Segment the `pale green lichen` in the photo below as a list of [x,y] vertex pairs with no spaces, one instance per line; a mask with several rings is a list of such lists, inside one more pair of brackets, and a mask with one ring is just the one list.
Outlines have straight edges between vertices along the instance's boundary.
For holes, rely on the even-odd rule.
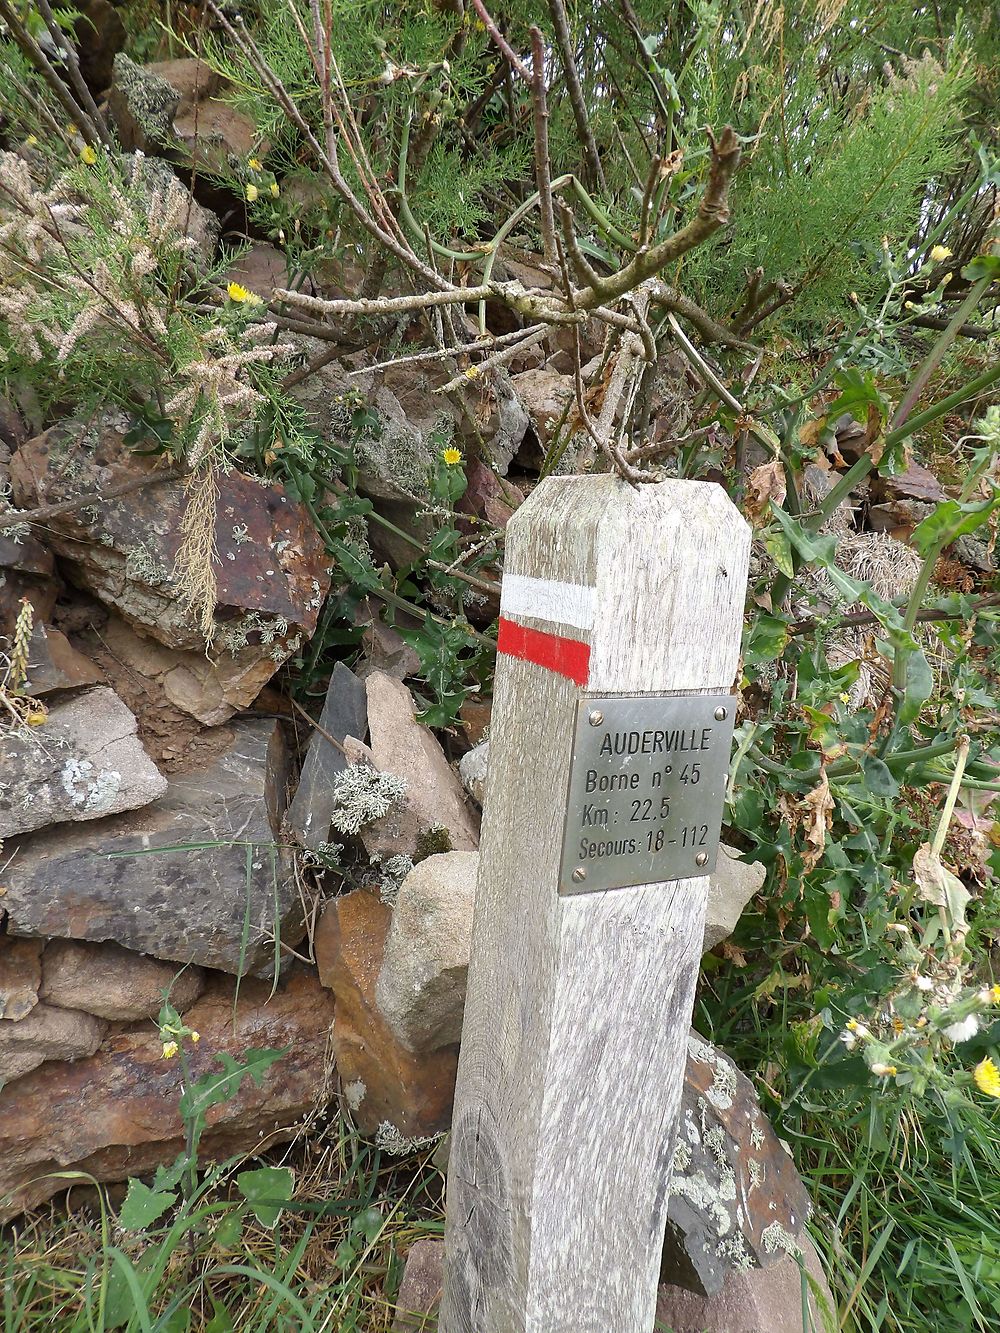
[[729,1110],[734,1103],[738,1089],[736,1074],[726,1060],[713,1047],[691,1034],[688,1038],[688,1049],[690,1057],[700,1063],[709,1065],[713,1072],[713,1080],[705,1095],[717,1110]]
[[736,1232],[731,1236],[726,1237],[720,1240],[716,1248],[716,1252],[719,1257],[729,1261],[734,1267],[746,1272],[754,1266],[752,1258],[748,1251],[742,1234]]
[[170,576],[145,543],[141,543],[126,550],[125,559],[125,576],[129,581],[151,585],[162,584],[170,581]]
[[147,138],[161,145],[168,144],[172,137],[172,123],[180,98],[178,91],[165,79],[149,69],[139,65],[128,56],[120,52],[113,59],[113,83],[136,123]]
[[336,776],[333,786],[334,810],[331,822],[334,829],[345,835],[356,835],[366,825],[385,817],[403,802],[407,788],[406,780],[391,774],[382,773],[367,764],[353,764]]
[[801,1248],[780,1222],[774,1221],[762,1232],[761,1241],[765,1253],[772,1254],[780,1250],[795,1258],[801,1257],[802,1253]]
[[413,868],[413,861],[409,855],[400,853],[381,860],[376,856],[372,857],[372,864],[378,864],[379,881],[378,879],[380,901],[389,906],[394,906],[397,899],[402,882]]
[[392,1156],[401,1156],[430,1147],[442,1137],[441,1133],[428,1136],[405,1137],[399,1129],[388,1121],[382,1121],[376,1130],[375,1141],[377,1147]]

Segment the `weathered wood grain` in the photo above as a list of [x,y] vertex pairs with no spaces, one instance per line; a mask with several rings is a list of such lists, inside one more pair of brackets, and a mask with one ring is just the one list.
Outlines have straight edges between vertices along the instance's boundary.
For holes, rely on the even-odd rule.
[[[498,657],[478,889],[448,1183],[447,1260],[440,1333],[646,1333],[653,1328],[656,1283],[664,1230],[671,1132],[679,1101],[708,888],[707,877],[559,898],[557,884],[576,701],[579,695],[728,690],[737,670],[750,531],[719,486],[679,481],[635,489],[613,476],[547,479],[519,510],[507,528],[506,572],[595,588],[589,683],[585,690],[539,665]],[[527,626],[586,639],[585,630],[518,617]]]

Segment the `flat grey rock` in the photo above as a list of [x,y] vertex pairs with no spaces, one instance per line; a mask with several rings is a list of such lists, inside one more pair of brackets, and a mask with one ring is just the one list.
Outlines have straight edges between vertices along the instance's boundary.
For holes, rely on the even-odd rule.
[[5,732],[0,742],[0,839],[67,821],[88,821],[149,805],[166,791],[167,782],[146,753],[136,733],[137,720],[111,689],[101,686],[52,707],[45,726],[30,730]]
[[318,728],[312,734],[302,767],[298,787],[288,811],[287,824],[301,845],[313,849],[328,840],[334,808],[333,785],[336,776],[349,765],[344,753],[329,742],[323,731],[342,743],[348,735],[363,740],[367,731],[367,697],[364,683],[343,663],[337,663],[331,676]]
[[302,937],[300,898],[278,847],[287,778],[287,754],[280,728],[273,721],[249,720],[220,729],[229,744],[205,770],[173,775],[162,798],[142,811],[34,834],[6,844],[5,906],[10,934],[114,941],[133,951],[183,964],[193,963],[233,973],[267,974],[273,970],[275,932],[292,945]]

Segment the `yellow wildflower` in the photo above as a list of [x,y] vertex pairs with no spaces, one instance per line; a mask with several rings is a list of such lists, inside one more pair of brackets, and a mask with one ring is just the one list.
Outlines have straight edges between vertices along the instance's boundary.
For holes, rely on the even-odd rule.
[[79,132],[78,128],[75,123],[68,123],[66,127],[66,133],[71,136],[76,136]]
[[270,182],[269,191],[272,197],[275,198],[279,197],[280,191],[277,182]]
[[872,1074],[882,1077],[892,1077],[896,1075],[898,1071],[896,1066],[891,1064],[875,1063],[871,1065]]
[[95,164],[97,160],[97,154],[94,148],[90,145],[85,145],[80,151],[80,158],[86,165],[91,166]]
[[1000,984],[994,984],[991,989],[992,1003],[1000,1005]]
[[933,246],[930,252],[930,257],[933,262],[942,262],[953,254],[952,249],[940,244]]
[[846,705],[850,703],[851,697],[849,693],[845,692],[841,692],[838,697],[839,697],[840,701]]
[[196,1031],[192,1030],[189,1035],[192,1042],[196,1043],[200,1041],[200,1033]]
[[43,725],[48,721],[48,711],[46,707],[40,703],[36,703],[26,715],[25,720],[28,726],[35,727]]
[[983,1094],[1000,1100],[1000,1072],[990,1057],[986,1057],[973,1069],[973,1075],[976,1085]]
[[177,1055],[179,1048],[177,1041],[168,1041],[163,1044],[162,1055],[162,1059],[170,1059]]
[[254,171],[258,171],[262,169],[262,165],[259,159],[255,157],[251,157],[248,162],[249,167]]
[[262,299],[254,293],[239,283],[232,282],[227,285],[227,293],[230,299],[235,303],[252,305],[263,304]]
[[32,147],[37,146],[38,142],[38,138],[33,134],[28,134],[25,141],[27,145]]
[[462,461],[462,455],[460,451],[452,446],[444,450],[441,456],[444,463],[449,466],[459,465]]
[[466,378],[470,380],[475,379],[479,374],[479,368],[475,365],[470,365],[464,372]]
[[249,184],[246,188],[246,198],[248,202],[253,203],[259,198],[259,189],[253,184]]

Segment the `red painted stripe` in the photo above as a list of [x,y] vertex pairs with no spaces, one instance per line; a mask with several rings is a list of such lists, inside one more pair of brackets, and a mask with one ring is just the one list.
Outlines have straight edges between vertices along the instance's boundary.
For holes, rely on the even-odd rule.
[[580,686],[586,686],[589,675],[590,646],[586,643],[525,627],[501,616],[498,629],[498,651],[519,659],[533,663],[568,678]]

